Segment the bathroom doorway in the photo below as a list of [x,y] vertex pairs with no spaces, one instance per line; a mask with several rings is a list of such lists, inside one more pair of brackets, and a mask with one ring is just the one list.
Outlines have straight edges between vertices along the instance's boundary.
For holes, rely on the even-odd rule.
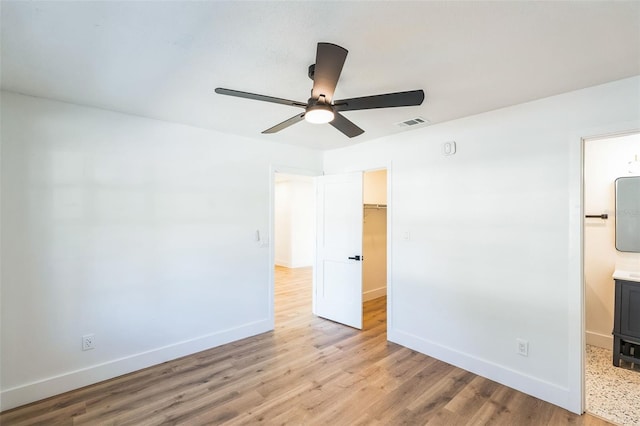
[[640,268],[640,253],[627,253],[616,250],[615,241],[615,180],[620,177],[640,176],[640,132],[603,138],[585,139],[583,147],[583,201],[585,217],[583,224],[583,265],[585,308],[585,407],[587,412],[619,424],[640,424],[640,407],[634,401],[640,400],[640,366],[632,364],[614,368],[613,361],[614,283],[613,276],[615,268],[625,265]]

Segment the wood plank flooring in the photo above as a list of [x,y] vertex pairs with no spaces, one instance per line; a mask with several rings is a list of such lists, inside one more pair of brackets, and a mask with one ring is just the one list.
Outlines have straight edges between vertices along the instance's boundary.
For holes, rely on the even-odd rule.
[[309,268],[289,269],[277,267],[276,272],[276,330],[202,352],[2,413],[0,419],[1,425],[213,425],[385,425],[605,425],[609,423],[588,415],[578,416],[555,406],[398,345],[386,341],[386,299],[378,298],[365,304],[364,327],[362,332],[311,315],[311,272]]

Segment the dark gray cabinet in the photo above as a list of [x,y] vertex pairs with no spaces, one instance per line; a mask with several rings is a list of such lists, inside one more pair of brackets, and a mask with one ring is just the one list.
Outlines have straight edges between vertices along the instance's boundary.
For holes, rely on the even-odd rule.
[[613,362],[614,366],[620,366],[620,361],[622,360],[633,363],[640,364],[640,282],[615,279],[615,301],[614,324],[613,337],[614,335]]

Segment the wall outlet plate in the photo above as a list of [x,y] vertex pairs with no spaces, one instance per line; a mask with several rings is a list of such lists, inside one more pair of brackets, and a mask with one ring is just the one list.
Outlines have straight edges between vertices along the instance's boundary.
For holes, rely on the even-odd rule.
[[94,334],[88,334],[82,336],[82,350],[84,351],[91,350],[95,348],[95,338]]
[[526,340],[518,338],[519,339],[516,339],[517,346],[516,347],[516,352],[520,355],[524,356],[528,356],[528,347],[529,343]]

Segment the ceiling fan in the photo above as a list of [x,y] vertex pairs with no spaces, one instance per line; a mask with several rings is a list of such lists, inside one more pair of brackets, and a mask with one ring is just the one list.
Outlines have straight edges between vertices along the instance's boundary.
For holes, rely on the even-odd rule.
[[334,92],[344,64],[348,51],[338,45],[320,42],[317,46],[316,63],[309,66],[308,75],[313,81],[311,96],[306,103],[302,102],[222,88],[216,88],[215,92],[220,94],[298,107],[305,111],[261,132],[264,134],[275,133],[303,120],[313,123],[328,123],[349,137],[354,137],[364,133],[362,129],[342,115],[341,112],[346,111],[420,105],[424,99],[424,90],[416,90],[338,100],[333,100]]

